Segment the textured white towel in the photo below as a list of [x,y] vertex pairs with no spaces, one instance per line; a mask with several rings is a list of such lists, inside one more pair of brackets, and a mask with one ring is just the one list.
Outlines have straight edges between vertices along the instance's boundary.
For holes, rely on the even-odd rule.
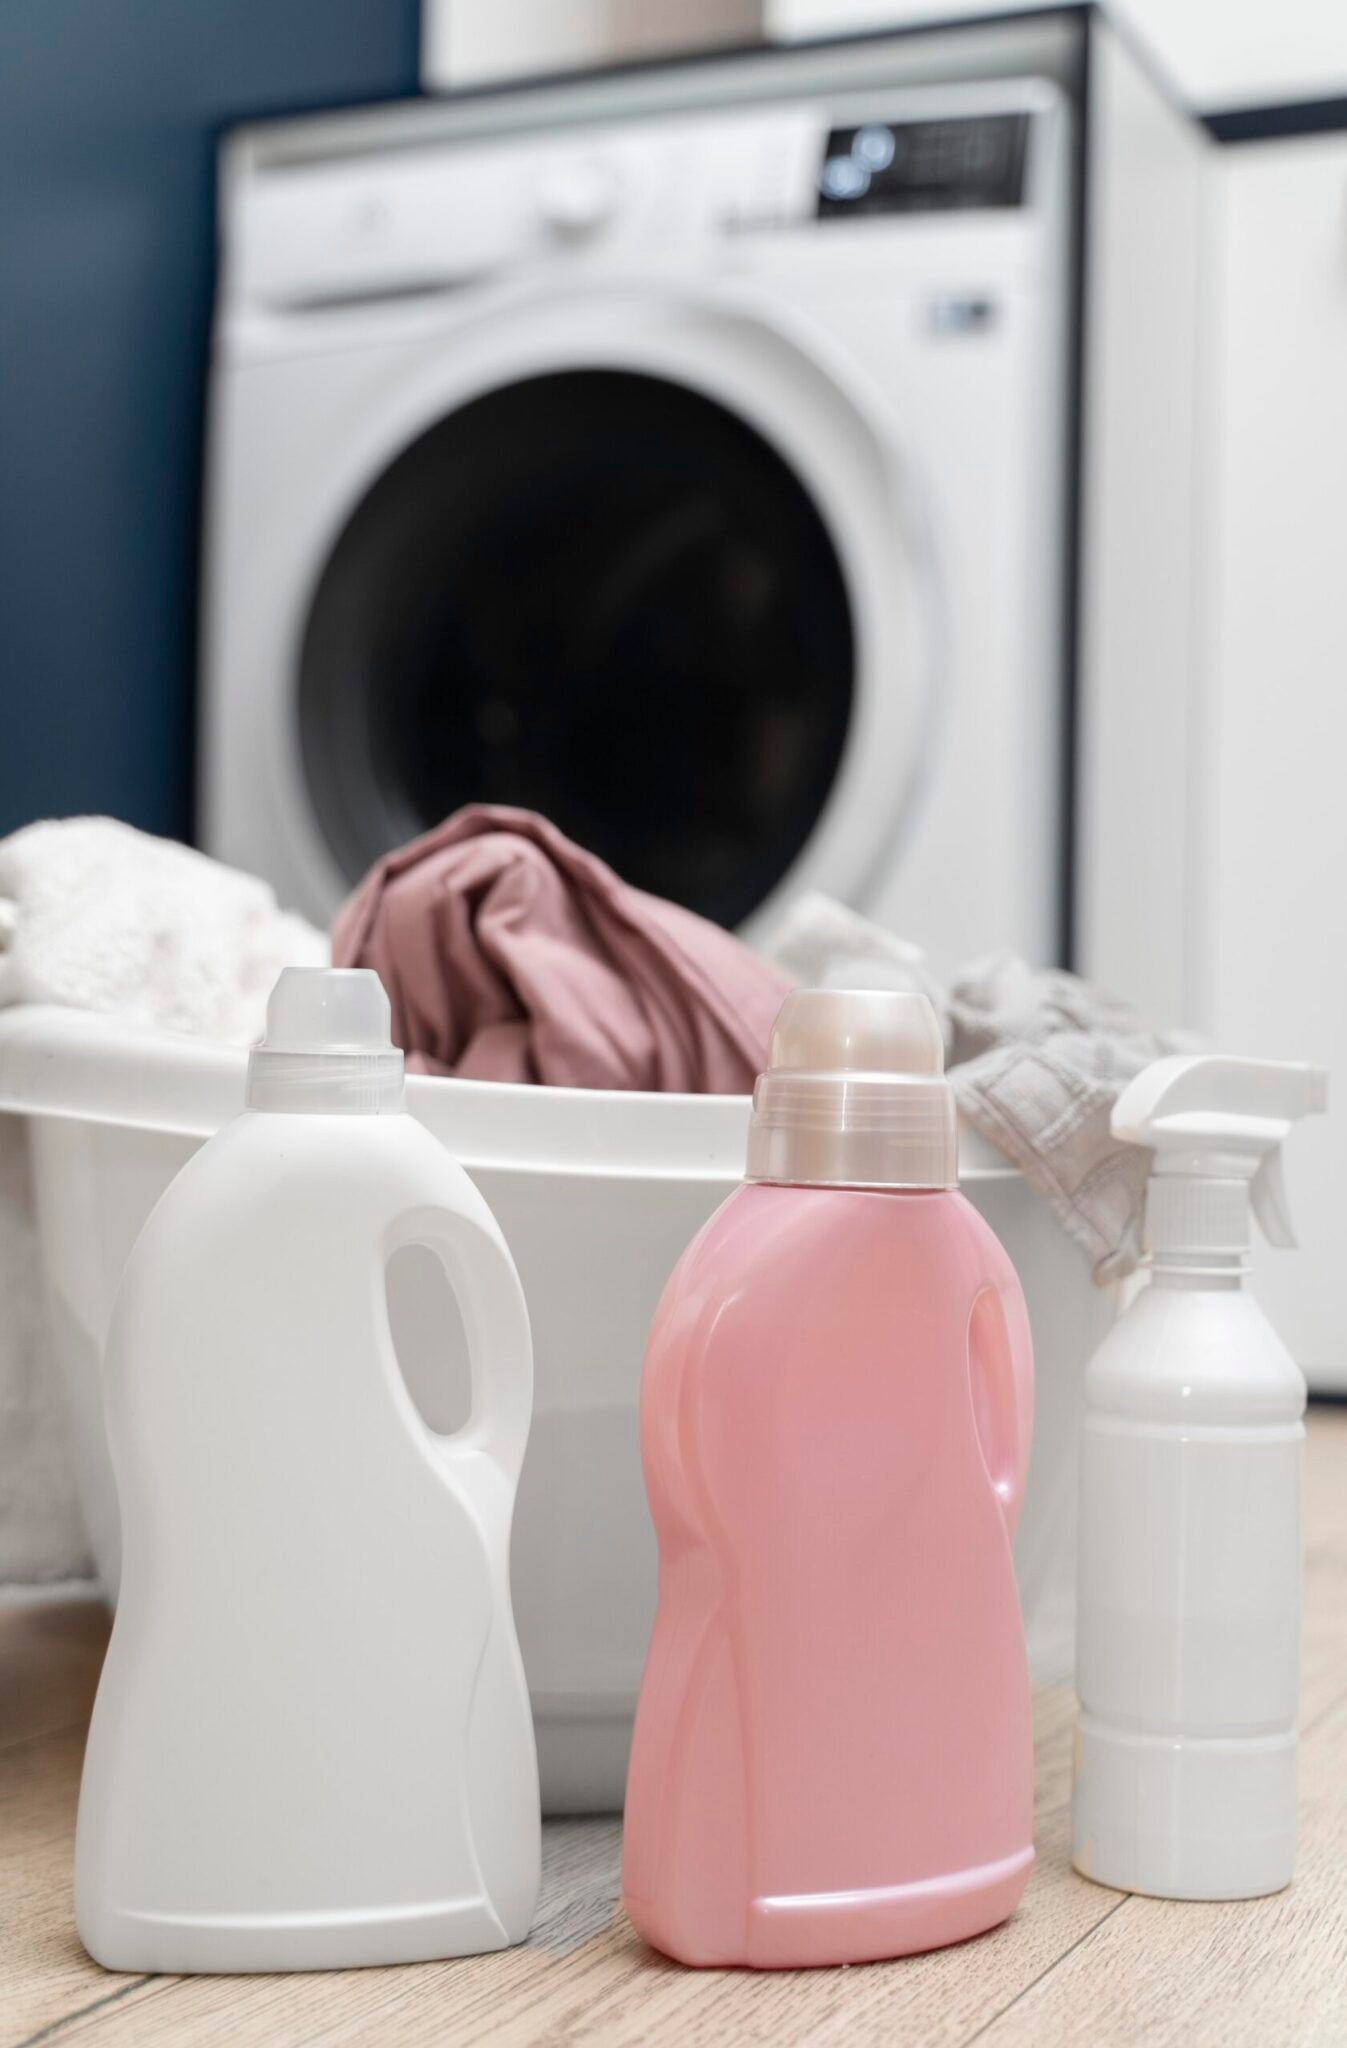
[[997,954],[967,967],[946,990],[931,980],[921,951],[828,898],[814,893],[798,900],[778,934],[770,955],[799,981],[817,984],[910,988],[930,995],[942,1019],[949,1073],[964,1120],[999,1149],[1044,1197],[1086,1255],[1100,1286],[1124,1278],[1138,1263],[1149,1154],[1114,1140],[1110,1128],[1112,1108],[1125,1083],[1156,1058],[1200,1045],[1190,1034],[1152,1031],[1130,1008],[1063,970],[1037,971],[1011,954]]
[[121,1014],[181,1032],[246,1043],[261,1033],[267,994],[284,964],[326,964],[327,939],[302,919],[280,910],[270,887],[172,841],[156,839],[109,819],[85,818],[36,823],[0,841],[0,1003],[41,1002]]
[[[246,1044],[262,1033],[267,995],[283,965],[326,965],[327,938],[301,919],[279,910],[270,887],[187,849],[103,818],[36,823],[0,841],[0,1003],[45,1002],[120,1014],[173,1030]],[[64,1580],[92,1572],[68,1458],[65,1424],[54,1373],[45,1368],[25,1130],[22,1120],[0,1114],[0,1583]]]

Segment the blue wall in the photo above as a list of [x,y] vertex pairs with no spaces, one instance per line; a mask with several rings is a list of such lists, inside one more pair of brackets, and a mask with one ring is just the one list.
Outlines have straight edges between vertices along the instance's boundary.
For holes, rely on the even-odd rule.
[[0,834],[39,815],[103,810],[160,833],[190,833],[199,494],[204,387],[213,269],[214,144],[222,125],[258,115],[407,94],[416,89],[417,0],[0,0]]

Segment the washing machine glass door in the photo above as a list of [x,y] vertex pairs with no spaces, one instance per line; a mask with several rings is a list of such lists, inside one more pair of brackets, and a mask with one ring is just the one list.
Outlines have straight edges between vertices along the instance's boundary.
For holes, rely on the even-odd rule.
[[521,378],[470,399],[423,432],[378,477],[349,518],[318,580],[303,637],[298,698],[304,776],[324,838],[350,881],[381,854],[474,800],[534,807],[636,884],[733,926],[748,917],[796,863],[833,791],[852,719],[856,650],[851,598],[830,530],[798,473],[746,420],[705,393],[665,377],[622,369],[570,368]]

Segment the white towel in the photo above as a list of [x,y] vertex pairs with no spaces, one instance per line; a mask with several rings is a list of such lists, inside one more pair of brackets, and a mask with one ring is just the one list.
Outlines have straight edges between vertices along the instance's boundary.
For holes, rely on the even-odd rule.
[[927,970],[924,950],[820,891],[807,891],[794,899],[776,930],[768,953],[773,962],[800,985],[863,988],[884,988],[928,994],[940,1014],[944,1008],[944,991]]
[[[173,842],[155,839],[113,821],[98,818],[36,823],[0,841],[0,1003],[45,1002],[119,1014],[181,1032],[246,1044],[262,1033],[267,995],[283,965],[326,965],[327,938],[303,920],[280,910],[269,887]],[[70,1580],[93,1572],[73,1483],[58,1387],[43,1355],[43,1320],[23,1121],[0,1116],[0,1583]]]
[[1068,972],[1035,970],[1008,952],[971,964],[945,989],[929,976],[922,951],[825,896],[811,894],[798,899],[777,935],[770,956],[797,980],[821,985],[884,986],[919,990],[931,996],[942,1019],[949,1072],[963,1120],[997,1147],[1044,1197],[1087,1257],[1101,1287],[1127,1276],[1139,1261],[1148,1152],[1113,1140],[1110,1124],[1113,1105],[1126,1082],[1157,1057],[1199,1048],[1192,1034],[1153,1030],[1131,1009]]
[[0,841],[0,1004],[42,1002],[120,1014],[181,1032],[246,1044],[262,1030],[266,997],[285,964],[327,964],[328,940],[302,919],[279,909],[271,887],[174,842],[151,837],[110,819],[83,818],[34,824]]

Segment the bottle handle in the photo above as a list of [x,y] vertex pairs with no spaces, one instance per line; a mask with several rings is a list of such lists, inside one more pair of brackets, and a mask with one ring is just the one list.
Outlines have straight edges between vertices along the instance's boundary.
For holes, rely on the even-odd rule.
[[431,1431],[446,1455],[455,1459],[471,1456],[488,1458],[513,1484],[518,1479],[530,1427],[533,1393],[532,1342],[526,1303],[514,1260],[488,1208],[473,1206],[422,1205],[403,1211],[384,1237],[385,1266],[395,1252],[409,1246],[425,1247],[439,1257],[461,1312],[471,1377],[471,1410],[462,1428],[445,1437]]
[[978,1291],[971,1308],[967,1333],[968,1363],[975,1426],[984,1465],[1002,1508],[1009,1536],[1013,1536],[1023,1501],[1032,1441],[1033,1407],[1033,1350],[1027,1311],[1018,1280],[991,1280]]

